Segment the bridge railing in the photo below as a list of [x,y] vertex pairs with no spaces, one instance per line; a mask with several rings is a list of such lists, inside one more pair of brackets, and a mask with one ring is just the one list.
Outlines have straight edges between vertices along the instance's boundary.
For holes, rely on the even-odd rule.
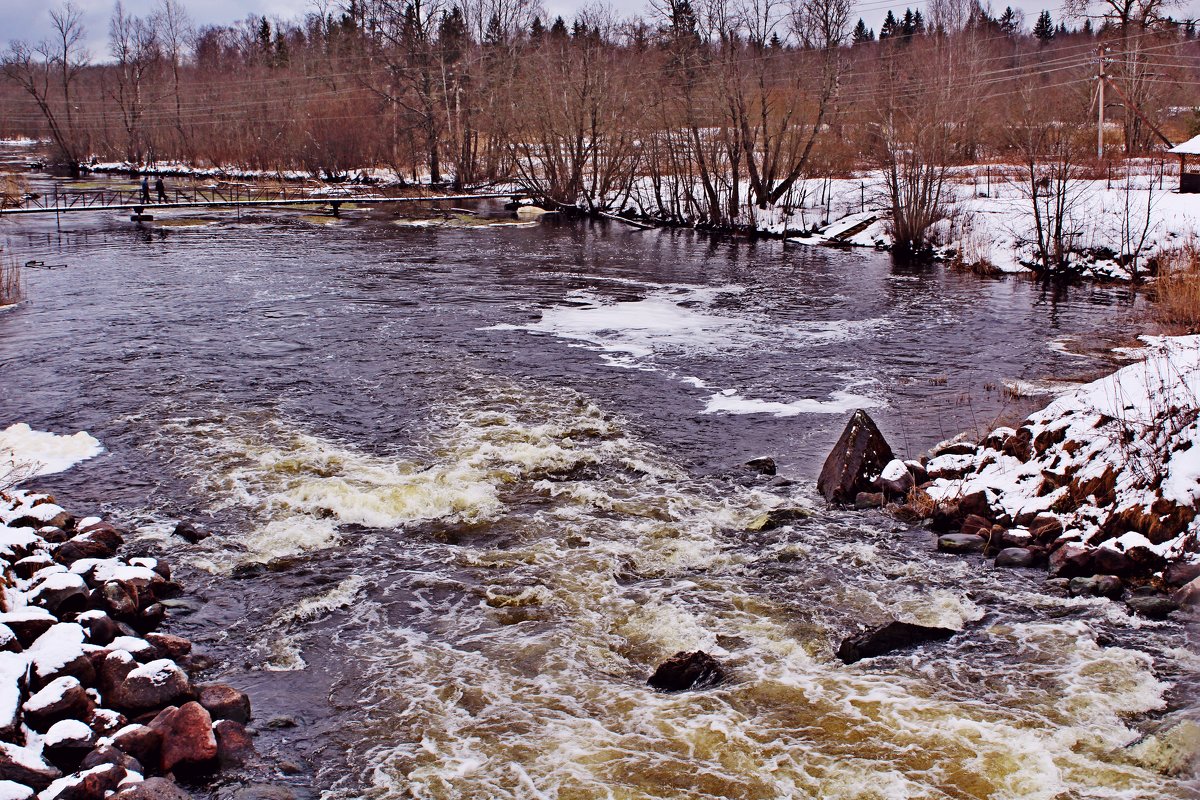
[[310,200],[315,203],[327,202],[331,199],[352,200],[353,194],[324,197],[308,188],[280,186],[252,186],[241,184],[217,184],[204,186],[195,185],[185,188],[174,187],[167,189],[165,202],[152,188],[146,197],[139,188],[113,188],[71,189],[55,185],[52,190],[41,194],[26,195],[23,202],[12,207],[36,208],[51,211],[58,209],[75,209],[108,206],[137,206],[186,203],[267,203],[281,201],[299,201]]

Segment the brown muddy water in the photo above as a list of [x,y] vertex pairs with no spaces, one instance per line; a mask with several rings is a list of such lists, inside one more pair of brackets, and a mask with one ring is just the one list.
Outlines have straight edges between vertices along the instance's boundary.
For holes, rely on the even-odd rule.
[[[828,511],[812,492],[813,477],[852,408],[867,407],[898,449],[914,455],[943,438],[1017,413],[1002,386],[1095,370],[1102,362],[1067,352],[1128,327],[1135,303],[1121,288],[1046,289],[1024,280],[984,280],[934,267],[903,271],[879,253],[814,250],[544,219],[532,226],[416,225],[352,214],[338,225],[315,225],[299,213],[198,216],[203,224],[135,225],[114,216],[0,220],[0,238],[18,256],[67,266],[26,272],[29,302],[0,315],[0,421],[66,433],[88,429],[106,445],[106,454],[39,484],[79,511],[99,507],[135,531],[135,547],[168,556],[194,591],[166,628],[195,639],[217,662],[209,676],[251,691],[265,764],[243,779],[290,785],[304,798],[1195,798],[1186,759],[1200,737],[1192,705],[1199,663],[1194,635],[1182,622],[1147,623],[1108,601],[1043,596],[1041,572],[995,571],[988,562],[934,554],[932,537],[879,516]],[[842,636],[891,616],[966,629],[951,641],[844,667],[832,654]],[[725,662],[732,678],[713,690],[664,696],[644,685],[655,664],[677,651],[700,648]],[[742,532],[763,509],[783,504],[812,508],[811,518],[768,534]],[[752,477],[737,465],[758,454],[774,455],[789,483]],[[216,535],[196,546],[169,535],[178,518],[194,519]]]

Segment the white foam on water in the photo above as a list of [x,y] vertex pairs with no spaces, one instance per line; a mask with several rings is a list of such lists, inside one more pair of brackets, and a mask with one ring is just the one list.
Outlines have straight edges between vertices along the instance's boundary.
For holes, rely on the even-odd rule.
[[828,400],[806,398],[789,402],[773,401],[745,397],[734,389],[725,391],[709,396],[702,414],[767,414],[780,417],[789,417],[804,414],[838,414],[857,409],[880,407],[886,405],[885,401],[871,396],[842,391],[834,391]]
[[78,432],[72,435],[63,435],[34,430],[28,424],[16,423],[0,431],[0,480],[10,475],[13,480],[24,480],[35,477],[60,473],[81,462],[97,456],[104,451],[101,443],[87,432]]
[[[542,310],[539,321],[523,325],[499,324],[479,329],[489,331],[523,331],[554,336],[601,353],[601,358],[610,366],[650,372],[664,371],[671,357],[736,352],[764,347],[781,348],[812,347],[861,338],[885,322],[881,319],[857,321],[847,320],[796,322],[783,326],[744,315],[734,316],[710,307],[723,296],[743,292],[743,286],[703,287],[642,284],[649,292],[638,300],[613,300],[589,291],[570,292],[565,303]],[[746,398],[729,388],[710,396],[702,414],[768,414],[778,416],[837,413],[850,409],[882,406],[883,400],[849,392],[863,380],[833,393],[828,401],[807,398],[786,402]],[[676,376],[682,383],[700,389],[716,388],[697,376]]]
[[[228,425],[199,437],[227,442],[211,448],[214,495],[220,503],[241,502],[266,522],[305,518],[331,522],[376,512],[381,489],[415,484],[430,494],[426,508],[467,519],[437,491],[485,487],[468,514],[504,533],[503,542],[485,533],[453,545],[428,536],[411,543],[429,550],[389,615],[373,610],[360,575],[301,602],[266,626],[265,669],[302,669],[310,627],[342,608],[353,608],[355,625],[336,638],[358,686],[352,770],[328,797],[433,797],[826,798],[982,797],[1004,799],[1184,797],[1177,785],[1124,750],[1137,736],[1130,717],[1162,708],[1166,684],[1155,677],[1153,659],[1137,651],[1098,647],[1084,622],[1059,620],[989,627],[971,625],[984,611],[955,581],[979,578],[969,561],[947,561],[934,585],[927,560],[902,561],[852,527],[829,531],[818,519],[792,533],[736,534],[781,497],[698,480],[581,397],[526,387],[479,387],[481,396],[433,410],[437,423],[407,458],[388,458],[301,434],[284,424]],[[967,630],[950,641],[847,667],[831,653],[853,622],[885,614]],[[676,695],[655,694],[644,683],[654,666],[677,651],[700,648],[720,657],[730,680],[713,689]],[[359,500],[344,509],[295,485],[350,482]],[[846,569],[886,569],[903,577],[864,586],[840,587]],[[784,550],[812,563],[796,573],[774,572]],[[825,584],[791,577],[810,574],[836,566]],[[510,493],[537,501],[506,507]],[[974,663],[1002,651],[1010,660]],[[370,543],[344,541],[369,556]]]
[[265,658],[262,668],[268,671],[281,672],[305,670],[308,665],[303,656],[303,646],[309,635],[303,625],[326,616],[332,612],[357,603],[367,582],[365,578],[355,575],[341,581],[328,591],[304,599],[278,612],[265,626],[269,642],[261,649]]

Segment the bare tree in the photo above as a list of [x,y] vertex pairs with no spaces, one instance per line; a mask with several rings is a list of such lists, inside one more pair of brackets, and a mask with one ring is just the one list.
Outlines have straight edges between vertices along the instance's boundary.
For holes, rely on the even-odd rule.
[[77,126],[74,87],[88,60],[88,55],[82,44],[85,34],[82,22],[82,12],[70,1],[63,6],[50,10],[53,36],[32,47],[23,42],[13,42],[3,61],[4,74],[13,80],[34,100],[46,123],[63,165],[74,175],[78,175],[87,147],[82,131]]
[[1023,103],[1018,120],[1008,128],[1008,134],[1021,158],[1022,175],[1020,189],[1027,199],[1034,226],[1034,246],[1038,271],[1047,276],[1062,275],[1071,269],[1071,259],[1079,234],[1078,206],[1084,187],[1080,164],[1086,150],[1080,139],[1080,126],[1068,124],[1063,120],[1050,118],[1045,115],[1041,97],[1035,92],[1026,90],[1022,96]]
[[147,155],[148,143],[144,122],[147,99],[146,95],[148,79],[162,57],[155,27],[145,20],[126,14],[122,2],[117,2],[110,23],[109,40],[111,53],[115,60],[114,83],[108,93],[117,106],[125,136],[125,157],[135,164],[141,164]]
[[159,6],[151,20],[157,41],[170,68],[171,76],[171,94],[173,99],[174,129],[179,137],[181,150],[187,151],[191,149],[188,142],[189,137],[184,121],[181,73],[188,46],[195,35],[194,27],[189,16],[178,0],[160,0]]

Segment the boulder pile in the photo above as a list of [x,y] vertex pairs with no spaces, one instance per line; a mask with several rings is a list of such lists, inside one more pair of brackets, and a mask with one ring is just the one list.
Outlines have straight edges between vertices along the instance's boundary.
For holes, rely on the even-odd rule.
[[248,697],[230,686],[194,684],[190,674],[205,664],[186,639],[156,631],[167,615],[167,603],[182,592],[167,564],[154,558],[118,557],[124,539],[120,530],[96,517],[77,519],[44,494],[16,491],[0,495],[0,770],[0,797],[13,800],[85,800],[189,797],[171,778],[203,774],[224,766],[244,763],[254,749],[244,726],[251,715]]
[[881,460],[892,453],[881,433],[863,411],[856,411],[825,466],[818,487],[830,502],[867,507],[886,506],[901,519],[924,522],[936,533],[939,552],[992,557],[997,568],[1047,568],[1050,589],[1065,594],[1123,599],[1134,614],[1160,619],[1200,599],[1200,350],[1200,336],[1149,340],[1147,359],[1065,395],[1015,428],[999,427],[978,442],[957,439],[940,445],[917,461]]

